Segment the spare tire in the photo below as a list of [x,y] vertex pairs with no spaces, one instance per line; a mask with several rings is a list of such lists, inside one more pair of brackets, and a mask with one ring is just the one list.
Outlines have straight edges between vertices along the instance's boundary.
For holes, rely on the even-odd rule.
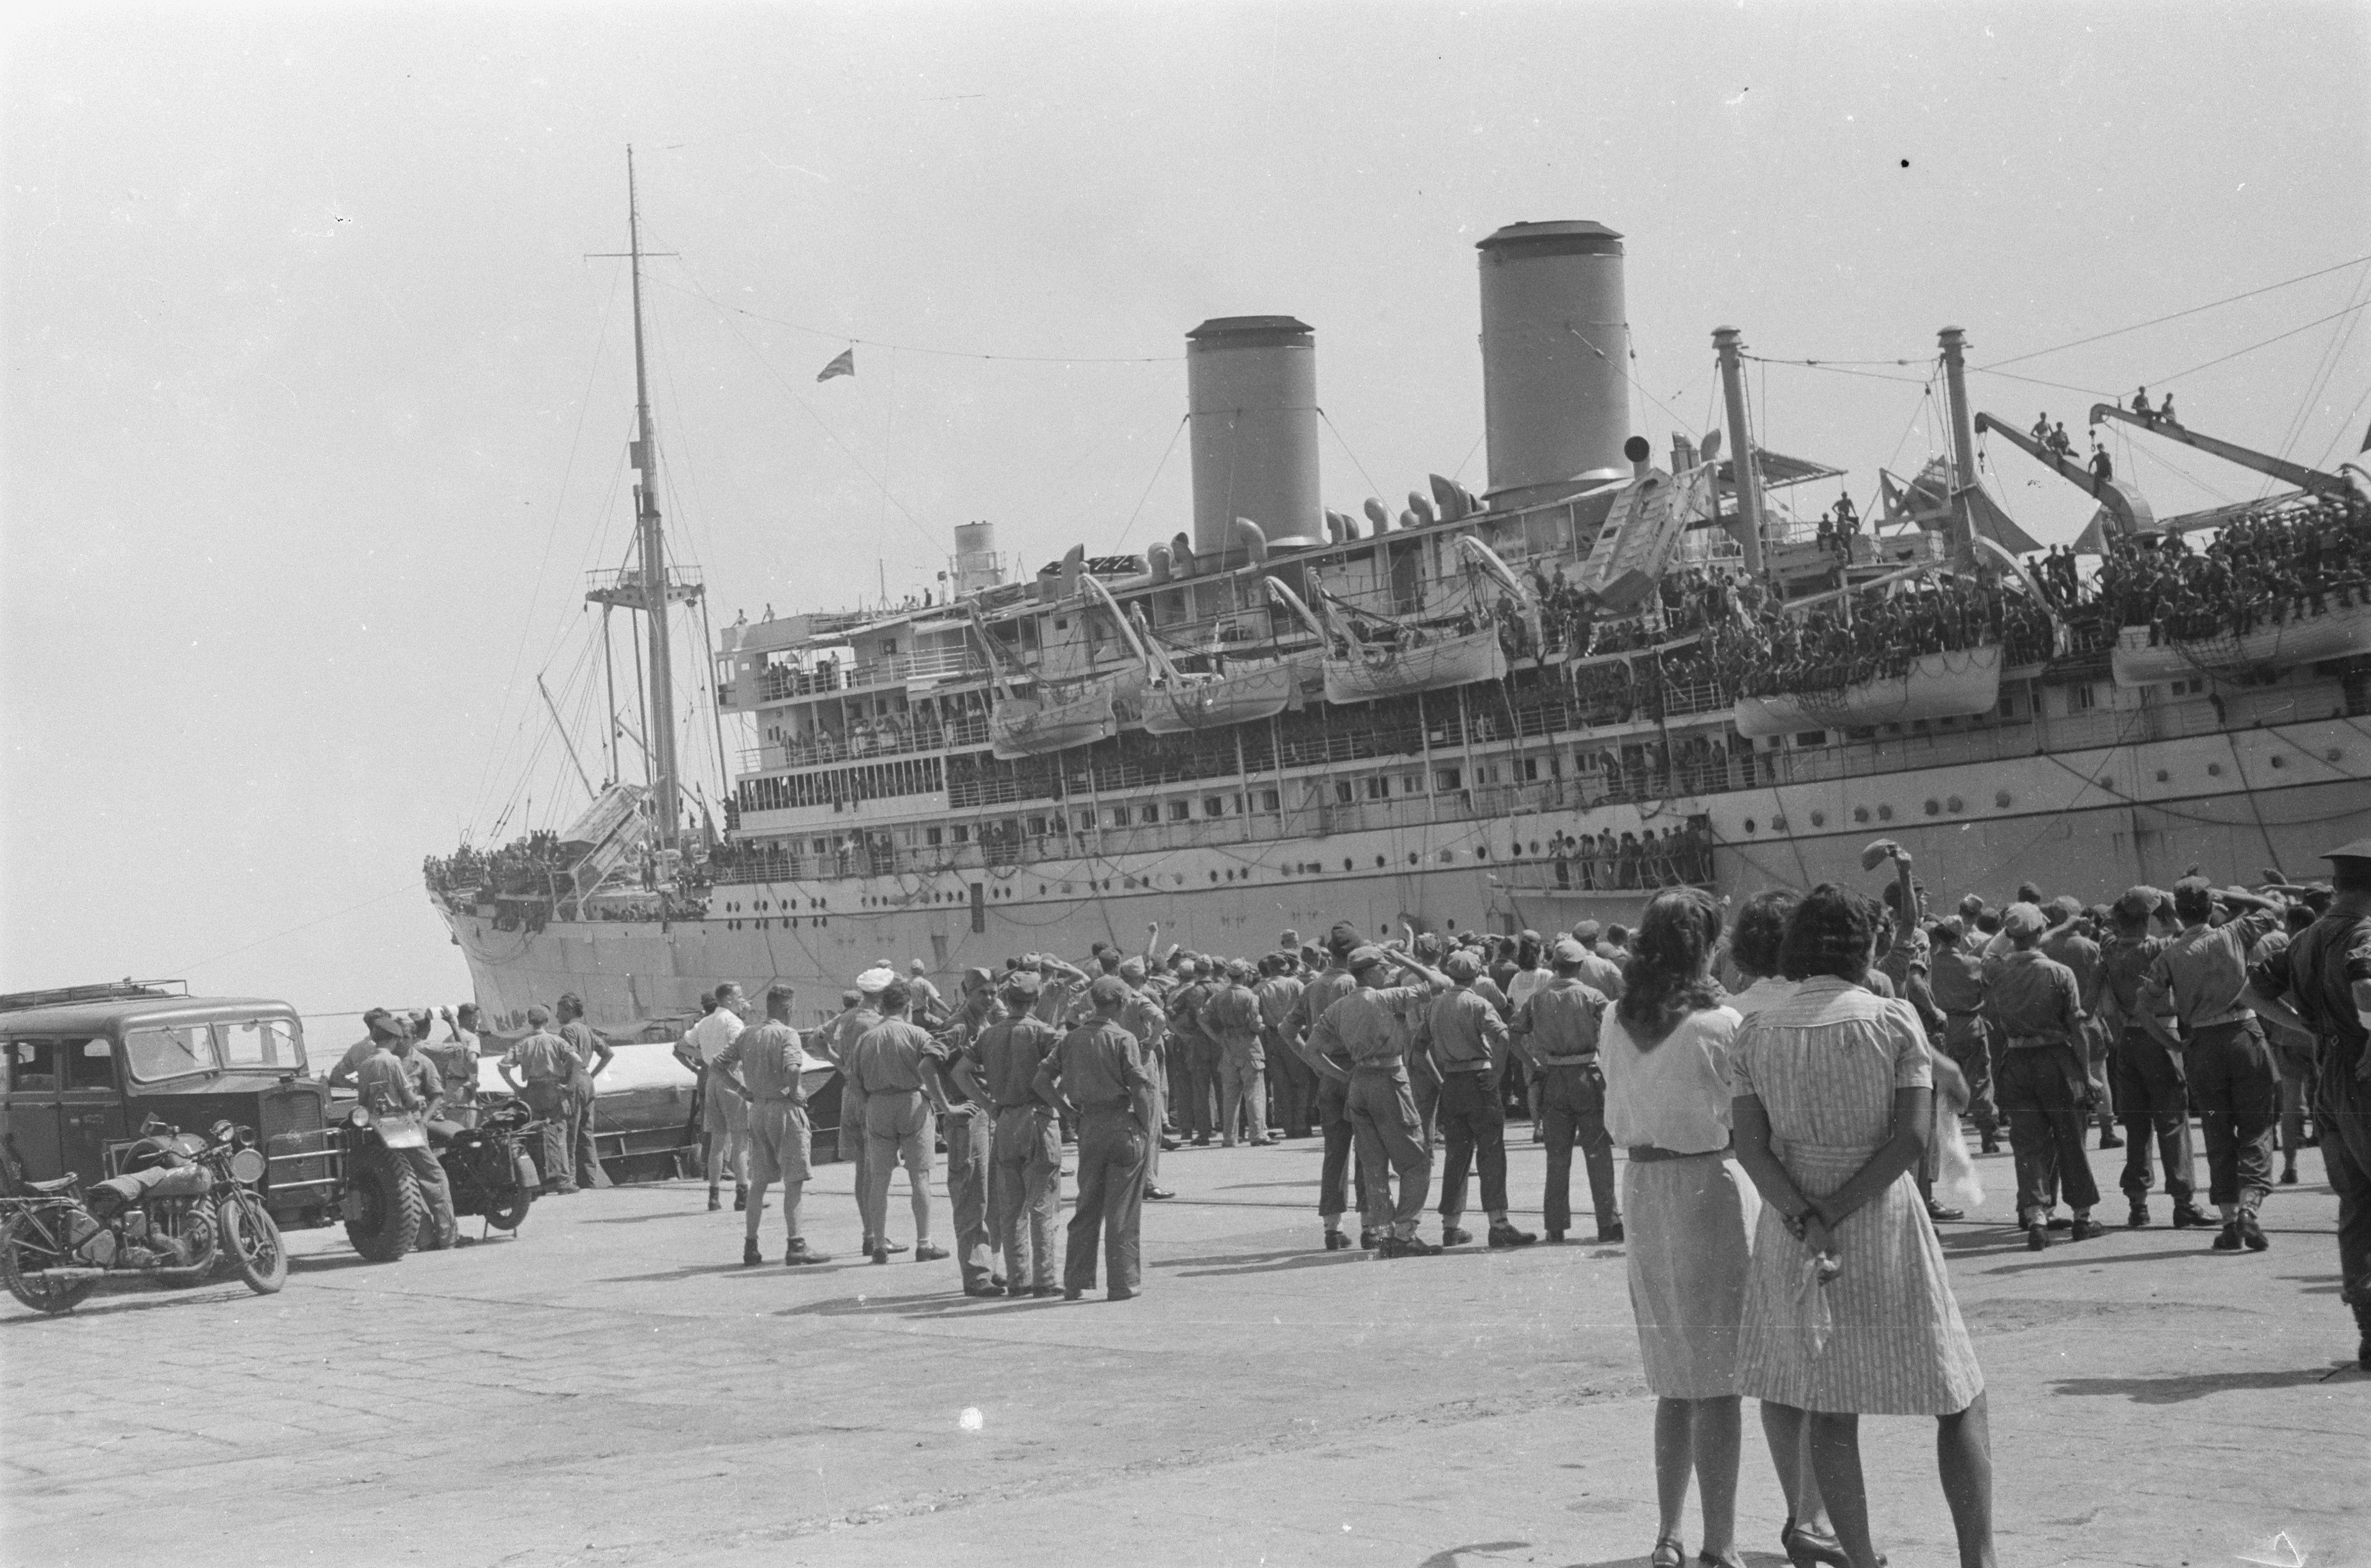
[[358,1253],[372,1262],[396,1262],[412,1250],[425,1218],[425,1205],[411,1170],[383,1147],[373,1147],[349,1160],[347,1193],[351,1216],[344,1222],[348,1239]]

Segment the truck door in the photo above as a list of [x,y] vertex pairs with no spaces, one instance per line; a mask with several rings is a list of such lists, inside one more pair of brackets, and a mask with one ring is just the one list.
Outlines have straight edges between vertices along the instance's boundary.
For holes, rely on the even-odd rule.
[[65,1173],[60,1153],[60,1042],[52,1039],[15,1039],[5,1042],[7,1077],[5,1131],[15,1160],[20,1164],[25,1180],[50,1180]]
[[105,1037],[60,1041],[60,1091],[58,1099],[59,1152],[64,1170],[77,1172],[86,1185],[107,1177],[104,1151],[109,1143],[128,1137],[123,1089],[120,1085],[113,1043]]

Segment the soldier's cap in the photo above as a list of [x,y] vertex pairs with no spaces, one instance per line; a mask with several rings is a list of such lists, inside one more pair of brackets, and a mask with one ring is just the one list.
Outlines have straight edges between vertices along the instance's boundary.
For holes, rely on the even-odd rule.
[[1011,972],[1005,978],[1002,988],[1003,995],[1034,1001],[1042,992],[1042,982],[1038,974],[1029,971],[1021,970]]
[[1535,944],[1541,941],[1541,935],[1537,930],[1526,928],[1519,933],[1519,940]]
[[1602,923],[1593,919],[1585,919],[1572,928],[1571,936],[1582,943],[1592,945],[1600,940],[1603,928]]
[[1253,965],[1245,961],[1239,959],[1230,962],[1226,966],[1226,973],[1229,978],[1239,983],[1245,983],[1254,978],[1255,972]]
[[[529,1025],[539,1029],[550,1020],[549,1011],[540,1005],[532,1005],[526,1010],[526,1017]],[[373,1009],[377,1012],[384,1009]]]
[[1384,955],[1380,948],[1363,944],[1352,950],[1347,956],[1346,966],[1352,974],[1358,974],[1384,962]]
[[2039,935],[2047,928],[2048,920],[2039,906],[2030,903],[2018,903],[2010,905],[2002,915],[2001,929],[2013,940]]
[[2134,884],[2118,897],[2111,907],[2113,913],[2122,919],[2134,922],[2145,920],[2165,900],[2166,896],[2160,890],[2143,884]]
[[1442,965],[1444,973],[1453,981],[1462,984],[1469,983],[1478,977],[1481,972],[1479,962],[1471,952],[1462,949],[1449,955]]
[[1446,951],[1446,941],[1440,934],[1432,932],[1423,932],[1417,937],[1414,951],[1420,960],[1429,962],[1438,960]]
[[879,994],[896,977],[893,969],[884,965],[863,971],[856,978],[856,984],[860,991],[869,995]]
[[2049,903],[2044,908],[2058,917],[2058,924],[2075,918],[2084,914],[2084,907],[2079,899],[2070,894],[2063,894]]
[[964,970],[962,981],[966,987],[993,986],[995,979],[993,973],[985,967],[972,966]]
[[909,963],[909,973],[916,975],[922,975],[928,971],[924,961],[918,958]]
[[1118,977],[1130,984],[1141,983],[1145,979],[1147,972],[1144,961],[1139,957],[1131,956],[1123,960],[1118,967]]
[[1937,938],[1947,938],[1955,944],[1964,940],[1966,933],[1965,923],[1959,916],[1951,916],[1935,922],[1933,929]]
[[1325,945],[1337,957],[1347,954],[1366,945],[1365,939],[1356,927],[1346,921],[1337,923],[1331,928]]
[[1558,965],[1579,965],[1589,956],[1590,950],[1580,941],[1569,936],[1557,939],[1551,951],[1552,961]]
[[364,1013],[362,1020],[365,1028],[381,1027],[392,1032],[398,1026],[396,1016],[384,1007],[374,1007]]
[[2348,860],[2371,860],[2371,836],[2355,840],[2322,853],[2319,858],[2331,861]]
[[1095,978],[1086,989],[1089,1001],[1099,1008],[1122,1006],[1128,1000],[1129,993],[1126,984],[1116,976],[1105,975]]
[[2186,894],[2194,897],[2211,896],[2217,891],[2208,877],[2193,875],[2182,878],[2175,882],[2174,893],[2178,899]]
[[1288,928],[1281,933],[1278,940],[1280,949],[1289,951],[1297,950],[1301,944],[1301,938],[1297,929]]

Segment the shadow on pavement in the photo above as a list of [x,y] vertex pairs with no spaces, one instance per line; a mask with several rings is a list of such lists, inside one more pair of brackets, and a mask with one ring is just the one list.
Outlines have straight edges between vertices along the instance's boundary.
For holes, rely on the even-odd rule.
[[1373,1260],[1373,1254],[1354,1248],[1338,1252],[1297,1249],[1288,1251],[1242,1254],[1162,1261],[1147,1264],[1149,1269],[1177,1270],[1179,1278],[1224,1277],[1361,1263]]
[[[1790,1560],[1785,1556],[1760,1551],[1744,1550],[1740,1552],[1741,1560],[1750,1568],[1790,1568]],[[1650,1558],[1645,1555],[1591,1563],[1568,1564],[1567,1568],[1650,1568]],[[1445,1563],[1451,1560],[1437,1558],[1423,1563],[1419,1568],[1432,1568],[1435,1562]]]
[[2301,1276],[2292,1275],[2275,1276],[2283,1281],[2299,1284],[2305,1287],[2299,1294],[2339,1296],[2342,1294],[2342,1276],[2331,1274]]
[[128,1281],[85,1298],[73,1312],[53,1315],[28,1311],[0,1319],[0,1326],[13,1327],[74,1318],[87,1319],[167,1309],[224,1304],[247,1298],[253,1295],[242,1285],[166,1287],[148,1281]]
[[350,1268],[380,1266],[371,1261],[353,1252],[307,1255],[290,1255],[289,1267],[292,1274],[319,1274]]
[[1467,1554],[1485,1556],[1527,1548],[1532,1543],[1526,1541],[1506,1540],[1466,1544],[1442,1550],[1423,1560],[1417,1568],[1461,1568],[1461,1559]]
[[702,1207],[679,1210],[666,1210],[647,1214],[613,1216],[584,1220],[577,1223],[587,1225],[623,1225],[645,1223],[653,1221],[695,1218],[706,1218],[711,1212],[722,1213],[725,1210],[709,1211]]
[[2152,1405],[2182,1402],[2219,1392],[2287,1389],[2320,1383],[2337,1372],[2353,1369],[2353,1362],[2339,1362],[2319,1366],[2275,1371],[2179,1374],[2159,1378],[2102,1378],[2063,1379],[2052,1384],[2052,1391],[2058,1395],[2126,1397],[2136,1403]]
[[952,1313],[986,1317],[1017,1309],[1084,1305],[1087,1300],[1103,1301],[1100,1290],[1075,1303],[1065,1303],[1061,1297],[971,1297],[957,1292],[950,1297],[844,1297],[784,1308],[774,1315],[780,1317],[813,1316],[825,1318],[873,1315],[894,1315],[911,1318],[941,1318]]
[[[2071,1251],[2070,1255],[2053,1256],[2045,1253],[2030,1262],[1997,1265],[1983,1272],[1992,1275],[2012,1275],[2034,1271],[2083,1266],[2105,1266],[2111,1263],[2134,1263],[2177,1258],[2214,1256],[2203,1244],[2134,1253],[2095,1249],[2088,1243],[2064,1243]],[[2048,1253],[2059,1253],[2060,1246],[2054,1243]]]

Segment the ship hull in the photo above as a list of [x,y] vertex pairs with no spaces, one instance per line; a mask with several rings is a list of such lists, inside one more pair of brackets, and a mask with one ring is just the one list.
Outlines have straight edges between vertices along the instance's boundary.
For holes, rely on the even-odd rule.
[[803,1022],[828,1016],[853,975],[881,959],[921,963],[941,978],[1030,951],[1078,957],[1095,940],[1139,951],[1149,920],[1162,922],[1161,942],[1235,955],[1267,951],[1288,927],[1313,940],[1343,918],[1379,937],[1408,920],[1421,928],[1551,929],[1588,917],[1634,921],[1649,891],[1581,889],[1542,854],[1553,832],[1656,832],[1700,814],[1711,828],[1715,888],[1731,895],[1829,881],[1875,890],[1858,854],[1880,835],[1903,844],[1938,904],[1974,890],[2000,901],[2022,880],[2092,901],[2140,882],[2168,887],[2192,864],[2239,881],[2272,864],[2295,878],[2323,874],[2319,851],[2371,832],[2371,736],[2344,718],[2243,731],[1750,788],[1584,810],[1527,805],[1511,815],[1441,822],[1346,809],[1330,831],[1245,837],[1088,859],[1048,858],[1020,867],[718,887],[704,920],[554,922],[536,931],[495,929],[491,915],[465,905],[443,910],[469,964],[479,1002],[499,1020],[572,989],[605,1028],[688,1016],[718,980],[792,982]]

